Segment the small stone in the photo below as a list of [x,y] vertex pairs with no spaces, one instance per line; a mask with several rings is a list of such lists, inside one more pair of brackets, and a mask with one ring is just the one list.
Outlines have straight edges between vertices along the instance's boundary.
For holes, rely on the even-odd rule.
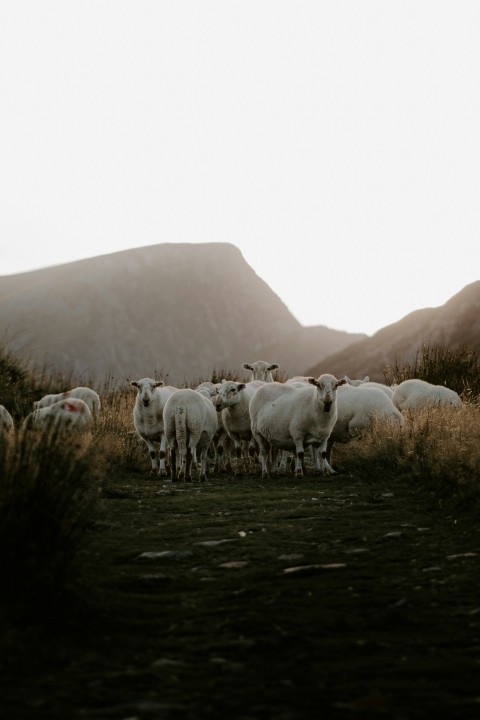
[[322,571],[327,571],[331,570],[342,569],[346,567],[346,564],[342,563],[334,563],[330,564],[317,564],[298,566],[294,566],[283,569],[284,574],[303,574],[303,573],[307,574]]
[[343,552],[346,554],[360,554],[365,552],[369,552],[369,548],[363,547],[359,547],[357,548],[353,548],[347,549]]
[[249,561],[232,561],[224,563],[223,563],[218,566],[220,567],[228,569],[239,569],[249,564]]
[[388,533],[383,536],[384,539],[399,539],[403,537],[403,532],[401,531],[393,531]]
[[167,550],[158,552],[152,551],[142,553],[135,559],[140,560],[144,559],[151,560],[157,560],[173,558],[182,558],[191,556],[193,554],[191,551],[171,550]]
[[202,541],[195,543],[195,545],[207,547],[213,547],[227,543],[233,542],[237,539],[235,538],[233,538],[228,539],[214,540],[206,541]]

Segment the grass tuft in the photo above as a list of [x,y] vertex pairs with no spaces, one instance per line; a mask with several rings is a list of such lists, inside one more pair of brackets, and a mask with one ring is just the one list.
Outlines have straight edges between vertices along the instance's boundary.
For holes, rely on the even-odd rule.
[[82,552],[85,547],[89,529],[92,525],[95,494],[89,477],[88,434],[80,434],[66,438],[65,434],[53,432],[16,432],[10,437],[0,437],[0,574],[3,598],[8,601],[28,607],[33,604],[37,612],[41,609],[57,611],[64,606],[65,598],[73,599],[82,579]]

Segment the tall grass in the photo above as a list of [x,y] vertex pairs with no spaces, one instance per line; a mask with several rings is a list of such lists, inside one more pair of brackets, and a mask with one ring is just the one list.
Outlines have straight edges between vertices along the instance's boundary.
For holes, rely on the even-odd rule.
[[135,391],[129,386],[119,386],[102,398],[102,410],[95,422],[94,428],[95,460],[95,473],[100,476],[103,474],[109,476],[124,472],[137,472],[150,466],[149,456],[144,443],[139,438],[134,429],[133,420],[133,408],[135,400]]
[[82,578],[82,554],[94,516],[95,492],[91,484],[88,452],[89,442],[88,434],[69,435],[59,432],[17,432],[12,435],[0,437],[0,579],[3,598],[22,605],[34,604],[37,609],[60,608],[66,596],[71,600],[75,596]]
[[396,361],[394,366],[385,368],[384,373],[387,384],[399,383],[409,378],[419,378],[436,385],[443,385],[455,391],[464,398],[474,398],[480,396],[480,360],[476,349],[465,346],[454,348],[439,346],[422,345],[417,351],[414,362],[402,366]]
[[[125,474],[149,473],[150,461],[146,447],[135,433],[133,425],[134,391],[127,385],[109,380],[102,393],[102,412],[94,420],[90,431],[73,436],[16,431],[12,437],[0,437],[0,580],[3,598],[32,600],[36,607],[61,607],[63,598],[69,595],[82,599],[82,567],[97,507],[98,487],[105,480],[116,482]],[[466,400],[463,409],[435,408],[408,414],[401,430],[379,422],[358,441],[334,449],[333,464],[339,458],[346,470],[366,479],[373,475],[414,482],[439,496],[456,495],[476,502],[480,496],[480,403],[473,398],[480,396],[479,362],[475,352],[466,348],[455,350],[426,347],[419,349],[414,365],[385,371],[397,382],[410,377],[421,377],[437,384],[445,384],[461,393]],[[0,400],[16,417],[17,428],[22,426],[19,420],[31,410],[32,397],[39,398],[43,391],[58,391],[76,383],[62,376],[39,376],[17,361],[13,355],[0,348]],[[208,378],[213,382],[235,378],[237,372],[217,367]]]
[[346,447],[342,457],[347,460],[349,471],[364,476],[383,476],[386,480],[402,478],[412,480],[420,487],[430,490],[440,497],[456,495],[463,499],[468,499],[477,503],[480,499],[480,404],[469,401],[461,408],[427,408],[406,413],[403,428],[390,427],[383,422],[375,422],[371,431],[365,434],[350,447]]

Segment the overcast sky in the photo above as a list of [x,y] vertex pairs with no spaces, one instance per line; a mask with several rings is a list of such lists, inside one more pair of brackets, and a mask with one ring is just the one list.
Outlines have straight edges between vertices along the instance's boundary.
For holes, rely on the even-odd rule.
[[479,0],[340,0],[336,1],[120,0],[0,0],[0,274],[9,274],[134,247],[165,242],[232,242],[303,325],[323,324],[338,329],[371,334],[415,309],[440,305],[480,275],[480,8]]

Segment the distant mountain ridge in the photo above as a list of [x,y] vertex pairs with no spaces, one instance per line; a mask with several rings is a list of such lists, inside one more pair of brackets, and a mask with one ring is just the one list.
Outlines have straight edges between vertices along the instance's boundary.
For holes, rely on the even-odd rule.
[[173,384],[190,384],[209,377],[214,369],[238,370],[238,377],[244,377],[243,363],[263,359],[280,364],[280,371],[289,375],[302,374],[304,369],[366,336],[338,331],[323,326],[303,327],[279,298],[246,262],[238,248],[228,243],[181,244],[166,243],[109,254],[11,276],[0,277],[0,335],[14,352],[35,364],[98,382],[112,377],[121,382],[130,377],[158,376]]
[[306,369],[306,374],[317,376],[326,369],[337,376],[348,374],[351,378],[364,377],[367,373],[371,380],[384,381],[384,368],[389,365],[394,367],[397,362],[399,366],[413,363],[418,349],[425,345],[453,348],[467,346],[477,350],[480,346],[480,281],[475,281],[465,287],[451,298],[442,306],[417,310],[407,315],[399,321],[383,328],[370,337],[365,338],[341,350],[337,351]]

